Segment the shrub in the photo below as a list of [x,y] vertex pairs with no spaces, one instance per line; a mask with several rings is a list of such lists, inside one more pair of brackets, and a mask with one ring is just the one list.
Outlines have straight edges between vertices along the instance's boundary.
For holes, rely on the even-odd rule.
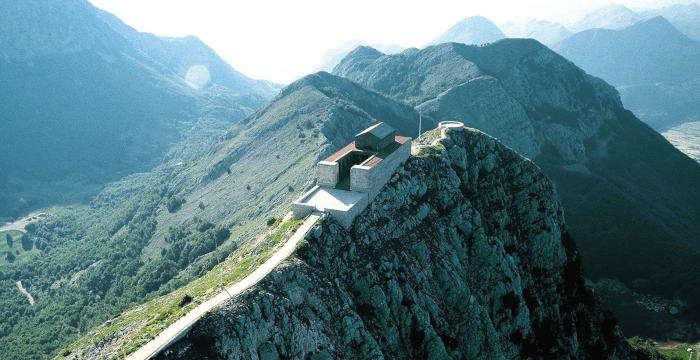
[[216,230],[215,236],[217,241],[220,242],[226,240],[227,240],[230,235],[230,232],[228,228],[222,227],[218,227]]
[[204,203],[200,201],[199,205],[198,205],[200,209],[203,209],[201,210],[205,209],[205,207]]
[[173,196],[168,199],[166,206],[169,212],[172,213],[178,211],[185,202],[186,201],[182,198],[174,196]]
[[200,225],[199,224],[198,231],[200,232],[204,232],[214,227],[215,225],[209,222],[205,222]]
[[278,220],[274,217],[269,217],[266,221],[267,226],[271,226]]
[[185,295],[180,301],[178,305],[180,306],[178,307],[183,307],[188,304],[193,300],[191,296],[187,294],[185,294]]
[[6,255],[6,259],[9,263],[13,263],[15,261],[15,257],[11,252],[7,252]]

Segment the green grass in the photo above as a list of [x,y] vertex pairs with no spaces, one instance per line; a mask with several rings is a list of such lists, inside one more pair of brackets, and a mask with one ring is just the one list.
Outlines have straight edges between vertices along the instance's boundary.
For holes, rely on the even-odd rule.
[[[25,250],[22,245],[21,240],[23,233],[16,230],[5,231],[0,232],[0,267],[5,266],[10,266],[17,264],[25,263],[32,260],[31,258],[40,254],[40,251],[34,246],[33,241],[31,249]],[[9,251],[15,258],[12,263],[8,262],[6,256]],[[6,237],[11,238],[12,246],[11,248],[6,240]]]
[[[276,249],[284,243],[297,229],[303,223],[304,219],[295,220],[291,219],[283,222],[277,221],[256,238],[235,251],[222,262],[200,278],[193,281],[169,294],[154,299],[146,303],[119,314],[102,326],[98,327],[59,353],[68,354],[84,351],[87,346],[100,343],[106,339],[117,339],[120,352],[112,358],[117,359],[133,352],[156,336],[163,329],[176,321],[192,309],[220,292],[220,276],[223,277],[224,286],[229,286],[243,279],[273,255]],[[186,294],[193,298],[187,305],[180,307],[180,302]]]
[[443,145],[439,143],[432,145],[433,142],[441,137],[441,128],[436,128],[431,130],[430,130],[423,133],[415,140],[414,145],[420,146],[419,151],[415,156],[418,157],[425,157],[436,154],[438,152],[445,149]]

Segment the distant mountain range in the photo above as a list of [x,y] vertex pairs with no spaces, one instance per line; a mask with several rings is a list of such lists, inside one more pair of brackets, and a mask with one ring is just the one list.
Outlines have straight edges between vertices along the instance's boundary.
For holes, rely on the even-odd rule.
[[571,30],[577,32],[592,29],[620,29],[634,24],[641,20],[641,16],[623,5],[617,4],[610,4],[597,9],[587,14],[575,23],[570,26]]
[[[506,35],[511,38],[533,38],[552,48],[591,74],[599,77],[616,86],[626,107],[631,110],[642,120],[661,132],[684,123],[700,121],[700,41],[700,5],[693,3],[675,5],[657,9],[635,12],[622,5],[612,4],[591,12],[567,28],[558,23],[536,20],[529,20],[517,23],[512,22],[501,25]],[[494,24],[483,18],[467,18],[454,27],[440,39],[470,44],[475,42],[470,39],[482,36],[494,39]],[[685,142],[681,149],[689,149],[695,145]],[[573,34],[569,29],[579,31]]]
[[446,42],[460,42],[468,45],[492,42],[506,37],[513,38],[533,38],[551,47],[575,33],[593,29],[606,29],[615,30],[624,28],[655,17],[662,16],[681,32],[696,41],[700,41],[700,4],[694,2],[686,4],[677,4],[661,8],[641,11],[634,11],[620,4],[612,4],[601,7],[570,23],[565,24],[539,19],[532,19],[516,22],[506,22],[498,26],[488,19],[481,16],[474,16],[463,19],[429,44],[433,45]]
[[621,94],[624,105],[657,130],[662,131],[685,122],[700,121],[700,49],[700,42],[696,42],[680,32],[668,21],[662,17],[656,17],[619,30],[593,29],[573,35],[556,46],[555,50],[591,74],[600,77],[616,86]]
[[569,25],[569,28],[576,32],[594,29],[611,29],[613,30],[625,28],[641,21],[647,20],[658,16],[662,16],[670,22],[683,33],[695,40],[700,42],[700,5],[694,2],[686,4],[675,4],[670,6],[654,9],[639,11],[634,11],[620,4],[611,4],[598,9],[586,15],[574,23]]
[[680,296],[692,303],[691,312],[700,313],[700,304],[694,296],[680,295],[685,291],[696,293],[700,285],[692,274],[697,274],[700,244],[700,164],[688,158],[623,107],[616,90],[599,79],[588,75],[569,61],[533,40],[504,39],[484,48],[451,43],[428,47],[419,51],[390,56],[365,48],[357,48],[336,67],[335,73],[415,107],[433,121],[456,120],[491,134],[538,164],[555,183],[563,202],[570,228],[583,254],[584,268],[590,278],[609,277],[620,279],[638,291],[662,294],[670,298]]
[[247,115],[276,93],[279,87],[269,82],[249,79],[231,68],[208,47],[196,38],[164,39],[136,31],[109,14],[97,9],[84,0],[31,0],[3,4],[0,14],[0,77],[4,91],[0,92],[0,166],[3,170],[0,180],[0,218],[56,201],[75,201],[65,190],[59,197],[51,193],[60,181],[75,185],[82,189],[116,179],[133,172],[147,170],[162,161],[174,144],[189,138],[199,142],[212,135],[211,130],[221,131]]

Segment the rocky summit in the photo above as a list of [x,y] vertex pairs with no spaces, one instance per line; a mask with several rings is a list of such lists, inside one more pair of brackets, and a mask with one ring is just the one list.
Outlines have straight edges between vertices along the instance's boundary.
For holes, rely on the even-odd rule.
[[[614,320],[597,306],[593,293],[584,286],[578,252],[566,229],[563,210],[553,185],[535,164],[477,130],[450,130],[435,146],[425,146],[402,166],[348,231],[328,217],[315,226],[294,254],[263,281],[200,320],[188,334],[159,355],[160,359],[202,358],[301,359],[430,358],[633,358]],[[418,142],[431,142],[437,131],[426,133]]]
[[[452,43],[429,47],[396,55],[379,55],[364,48],[352,52],[334,69],[334,73],[403,102],[416,106],[423,116],[438,121],[455,120],[488,133],[536,163],[555,184],[567,215],[567,224],[581,251],[586,275],[590,279],[611,278],[620,280],[635,291],[680,299],[688,304],[679,314],[685,317],[700,318],[700,280],[697,276],[700,244],[700,166],[675,148],[660,135],[625,109],[617,91],[603,81],[587,74],[572,63],[536,41],[523,39],[504,39],[488,46],[469,46]],[[639,314],[616,313],[626,333],[625,318],[633,323]]]

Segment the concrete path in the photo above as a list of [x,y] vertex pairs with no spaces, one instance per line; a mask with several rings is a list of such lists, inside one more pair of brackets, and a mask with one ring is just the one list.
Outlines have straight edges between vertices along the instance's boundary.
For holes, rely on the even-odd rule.
[[308,232],[321,216],[321,212],[313,212],[279,250],[274,254],[263,264],[246,277],[223,291],[217,295],[194,308],[184,316],[161,332],[158,336],[129,356],[128,359],[141,360],[149,359],[153,357],[168,346],[183,337],[197,321],[206,313],[234,296],[238,295],[261,280],[268,274],[282,261],[292,254],[298,243]]

